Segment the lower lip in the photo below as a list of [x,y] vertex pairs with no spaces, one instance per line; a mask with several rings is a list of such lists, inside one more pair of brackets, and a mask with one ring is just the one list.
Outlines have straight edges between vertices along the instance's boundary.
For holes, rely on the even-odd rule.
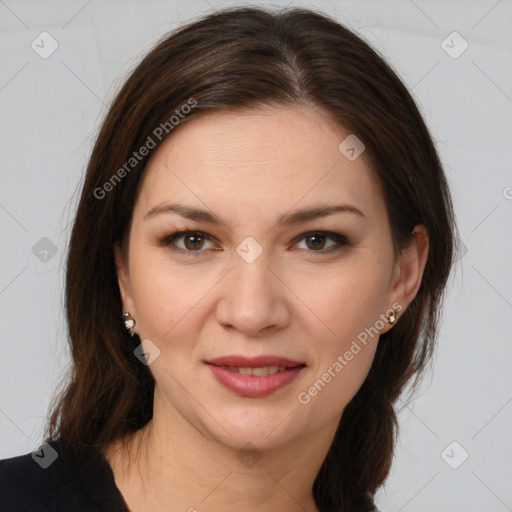
[[273,393],[294,381],[305,367],[303,366],[292,368],[270,375],[261,376],[245,375],[223,368],[211,364],[207,364],[217,381],[228,389],[240,395],[244,396],[257,398],[267,396]]

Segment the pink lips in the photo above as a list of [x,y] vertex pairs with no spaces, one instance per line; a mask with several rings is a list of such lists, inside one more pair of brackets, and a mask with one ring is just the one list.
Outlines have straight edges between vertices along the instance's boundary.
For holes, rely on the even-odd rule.
[[[286,358],[275,356],[259,356],[255,357],[239,356],[233,355],[210,360],[206,362],[218,382],[228,389],[242,396],[257,398],[267,396],[282,388],[295,380],[305,367],[304,363]],[[261,376],[240,374],[232,369],[226,368],[220,366],[244,368],[259,368],[268,366],[287,367],[276,373]]]
[[230,356],[221,357],[206,361],[208,364],[212,364],[218,366],[254,367],[277,366],[295,367],[305,364],[302,362],[276,356],[266,355],[252,357],[232,355]]

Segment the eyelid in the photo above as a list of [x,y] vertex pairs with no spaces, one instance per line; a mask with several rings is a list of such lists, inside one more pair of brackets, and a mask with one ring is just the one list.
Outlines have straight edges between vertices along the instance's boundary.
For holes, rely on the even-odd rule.
[[171,233],[167,235],[158,242],[157,245],[170,248],[174,251],[183,253],[192,254],[199,254],[205,251],[200,250],[196,251],[191,251],[183,249],[176,247],[172,247],[174,241],[181,239],[188,235],[198,235],[203,238],[210,241],[214,240],[216,238],[211,235],[202,231],[198,230],[188,229],[182,229],[176,230]]
[[[291,243],[294,245],[307,238],[316,235],[320,235],[335,241],[337,243],[325,249],[317,250],[303,249],[309,254],[316,254],[320,255],[324,254],[328,254],[342,248],[342,247],[350,244],[349,239],[343,234],[330,231],[320,230],[311,230],[301,234],[293,239]],[[183,254],[196,256],[206,251],[200,250],[194,251],[183,249],[176,247],[172,247],[173,242],[182,238],[188,235],[198,235],[203,238],[210,241],[215,240],[215,237],[199,230],[187,229],[179,230],[175,231],[161,239],[157,245],[171,248],[174,252],[178,252]]]
[[[322,235],[335,240],[341,243],[349,244],[348,237],[342,234],[331,231],[321,230],[311,230],[301,234],[293,240],[294,244],[302,239],[316,235]],[[311,251],[314,252],[322,252],[320,251]]]

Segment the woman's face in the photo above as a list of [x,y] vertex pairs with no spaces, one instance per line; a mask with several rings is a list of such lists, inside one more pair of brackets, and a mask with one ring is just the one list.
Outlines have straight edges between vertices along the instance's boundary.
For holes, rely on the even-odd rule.
[[[186,422],[220,443],[238,448],[249,441],[259,449],[275,447],[287,442],[327,432],[333,433],[345,407],[361,386],[372,363],[379,335],[391,327],[385,320],[393,304],[398,312],[411,300],[395,263],[387,212],[379,185],[368,169],[364,154],[354,159],[360,147],[350,150],[350,139],[338,148],[350,133],[334,130],[316,110],[304,108],[270,109],[239,113],[211,113],[182,124],[156,151],[149,162],[134,209],[126,260],[115,250],[124,308],[136,318],[136,331],[151,357],[150,369],[156,381],[155,408],[167,418]],[[169,238],[174,231],[191,231],[188,235]],[[229,355],[248,359],[243,360],[217,361]],[[258,375],[244,375],[263,365],[272,368],[255,370]],[[278,359],[250,359],[268,355]],[[338,209],[327,215],[324,210],[334,207]]]

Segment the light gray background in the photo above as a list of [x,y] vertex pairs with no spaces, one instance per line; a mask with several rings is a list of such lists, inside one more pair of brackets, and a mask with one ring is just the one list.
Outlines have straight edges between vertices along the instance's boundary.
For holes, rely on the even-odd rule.
[[[361,32],[391,63],[412,90],[436,139],[453,193],[463,247],[456,274],[450,284],[437,355],[431,372],[416,399],[400,413],[401,434],[392,473],[377,501],[384,512],[511,511],[512,407],[512,270],[512,171],[512,4],[511,0],[452,1],[401,0],[387,1],[352,1],[300,3],[306,7],[318,8]],[[34,450],[42,441],[42,431],[51,397],[69,361],[62,303],[62,287],[66,245],[76,203],[76,195],[95,134],[109,100],[130,69],[160,36],[183,22],[234,2],[194,1],[40,1],[0,0],[0,177],[0,224],[1,232],[0,275],[1,376],[0,389],[0,456],[5,458]],[[60,47],[45,60],[30,47],[43,30],[49,32]],[[56,246],[56,254],[44,253],[49,241],[38,242],[45,236]],[[456,469],[449,467],[460,463],[466,450],[470,457]],[[466,52],[453,59],[467,41]]]

